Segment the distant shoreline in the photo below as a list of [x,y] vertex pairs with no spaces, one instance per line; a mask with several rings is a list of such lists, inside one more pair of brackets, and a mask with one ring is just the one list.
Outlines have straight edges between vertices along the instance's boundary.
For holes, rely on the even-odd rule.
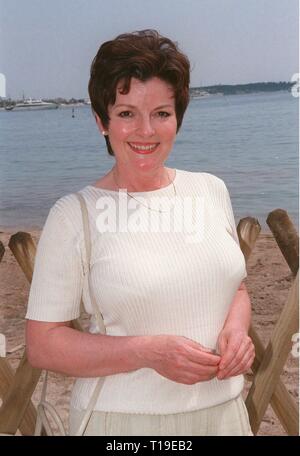
[[[290,82],[280,81],[282,82],[262,82],[242,84],[222,84],[207,86],[190,87],[190,92],[191,98],[196,97],[200,98],[212,95],[239,95],[246,94],[285,91],[291,91],[293,86],[298,84],[298,81]],[[49,98],[43,98],[43,101],[59,104],[62,107],[67,107],[90,106],[90,101],[86,98],[81,98],[77,99],[73,98],[67,99],[60,97],[51,99]],[[5,106],[21,102],[23,100],[17,100],[9,98],[5,99],[0,99],[0,110],[4,110]]]
[[[196,99],[206,98],[226,96],[237,95],[251,95],[264,94],[268,93],[271,94],[277,92],[281,93],[282,92],[290,92],[290,90],[288,89],[278,89],[274,90],[268,90],[264,91],[260,90],[248,92],[225,93],[219,92],[215,93],[199,94],[199,92],[195,91],[191,92],[190,95],[191,100]],[[59,104],[59,109],[62,109],[88,107],[92,110],[91,105],[84,103],[78,102],[80,103],[71,103],[73,104],[63,103]],[[0,107],[0,111],[5,111],[5,107]]]
[[281,82],[277,83],[271,82],[261,83],[263,82],[246,84],[226,85],[222,84],[218,85],[208,86],[194,87],[190,88],[190,92],[191,96],[197,96],[222,95],[240,95],[245,94],[273,92],[284,91],[291,91],[293,86],[296,84],[296,80],[295,82]]

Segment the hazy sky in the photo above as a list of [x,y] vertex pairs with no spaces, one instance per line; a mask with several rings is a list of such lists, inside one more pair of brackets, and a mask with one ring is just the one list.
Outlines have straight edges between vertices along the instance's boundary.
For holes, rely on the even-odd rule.
[[48,0],[0,0],[0,72],[6,75],[6,95],[15,98],[21,98],[23,94],[34,97],[86,97],[90,63],[102,42],[113,38],[118,34],[148,28],[154,28],[177,42],[190,59],[192,65],[191,86],[289,80],[298,71],[298,0]]

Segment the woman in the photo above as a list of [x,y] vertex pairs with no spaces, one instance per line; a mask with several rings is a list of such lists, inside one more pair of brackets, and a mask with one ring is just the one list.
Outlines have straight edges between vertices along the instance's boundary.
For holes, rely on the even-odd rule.
[[[87,186],[80,191],[87,204],[92,243],[90,278],[91,288],[103,317],[107,334],[98,334],[93,324],[87,334],[71,328],[71,320],[79,318],[85,260],[80,206],[76,196],[71,194],[59,199],[50,211],[39,242],[27,313],[27,350],[29,360],[33,366],[77,377],[72,394],[70,412],[70,433],[76,433],[98,378],[104,376],[104,383],[85,433],[89,435],[252,435],[245,405],[242,399],[243,375],[250,367],[254,358],[254,346],[248,335],[251,308],[248,293],[242,280],[247,276],[244,258],[239,245],[229,194],[223,180],[211,174],[167,168],[164,164],[170,153],[189,100],[189,61],[173,42],[151,29],[119,36],[101,46],[92,64],[89,91],[94,115],[100,132],[104,135],[109,153],[116,160],[111,170],[92,185]],[[192,210],[194,201],[198,203],[196,212]],[[126,216],[122,196],[126,198]],[[88,302],[85,309],[93,314]]]

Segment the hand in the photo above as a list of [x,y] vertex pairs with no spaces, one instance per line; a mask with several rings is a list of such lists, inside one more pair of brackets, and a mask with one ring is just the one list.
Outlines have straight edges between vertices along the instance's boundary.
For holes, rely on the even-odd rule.
[[248,335],[246,331],[239,328],[225,328],[219,334],[217,345],[221,356],[221,361],[219,365],[219,370],[217,376],[219,380],[223,380],[233,376],[235,376],[246,373],[250,369],[255,357],[255,352],[254,345],[251,339]]
[[148,367],[152,368],[162,376],[176,382],[190,385],[202,381],[208,381],[215,377],[218,371],[218,365],[220,361],[220,356],[213,354],[211,350],[204,347],[200,344],[188,338],[182,336],[166,335],[151,336],[148,348],[148,354],[149,358]]

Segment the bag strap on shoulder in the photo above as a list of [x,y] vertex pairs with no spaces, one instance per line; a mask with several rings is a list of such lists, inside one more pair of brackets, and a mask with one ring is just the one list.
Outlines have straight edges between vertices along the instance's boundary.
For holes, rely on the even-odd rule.
[[91,236],[89,220],[87,207],[86,202],[84,198],[80,193],[75,193],[80,203],[82,215],[83,228],[85,249],[86,255],[86,262],[88,270],[86,278],[88,282],[88,286],[90,297],[95,315],[100,332],[104,334],[106,333],[106,329],[104,324],[103,317],[100,311],[95,298],[94,294],[91,289],[90,284],[90,270],[91,248]]

